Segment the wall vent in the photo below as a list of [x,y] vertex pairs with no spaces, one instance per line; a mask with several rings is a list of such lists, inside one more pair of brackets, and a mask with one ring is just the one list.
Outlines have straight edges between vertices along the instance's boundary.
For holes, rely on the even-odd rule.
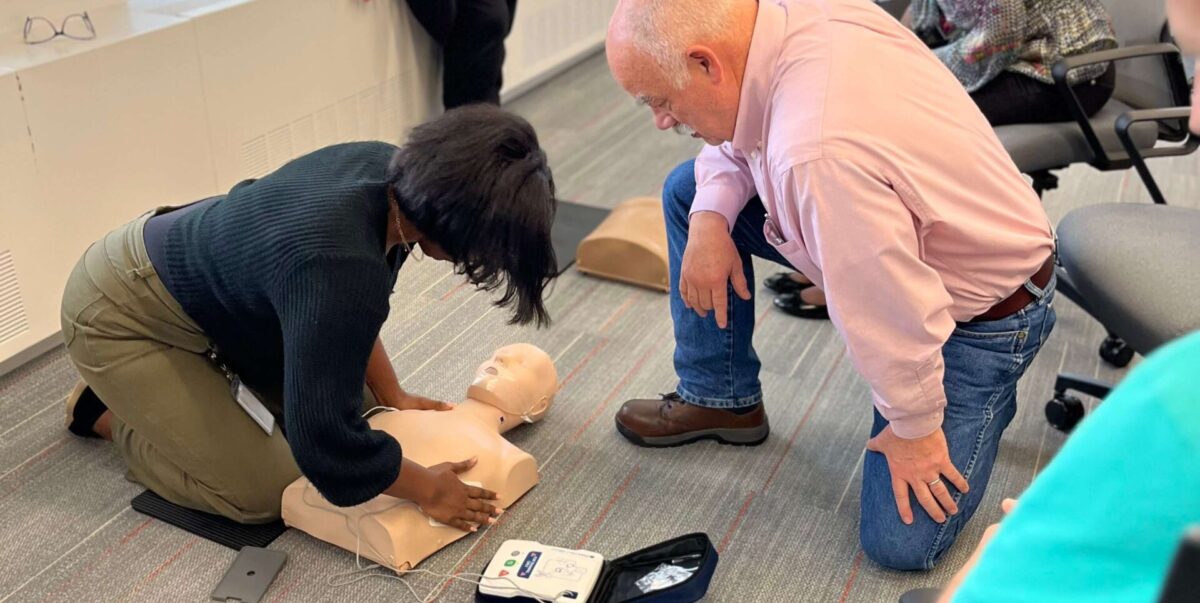
[[380,136],[379,104],[381,100],[377,86],[361,91],[358,96],[359,120],[359,139],[364,140],[378,140]]
[[317,149],[313,116],[309,115],[299,119],[292,123],[291,127],[296,156],[300,156]]
[[398,114],[400,107],[398,78],[393,77],[380,86],[381,109],[379,139],[394,144],[399,144],[401,135]]
[[271,170],[275,170],[295,157],[293,146],[292,131],[290,125],[286,125],[271,132],[267,135],[267,147]]
[[332,104],[320,110],[316,114],[316,136],[317,148],[323,148],[332,144],[338,141],[336,109]]
[[244,178],[259,178],[266,175],[269,171],[270,166],[268,155],[266,136],[258,136],[243,143],[242,150]]
[[345,98],[337,103],[337,115],[338,137],[341,142],[347,142],[360,140],[359,135],[359,115],[357,95]]
[[295,158],[320,148],[338,143],[365,140],[381,140],[397,143],[401,140],[400,98],[398,78],[394,77],[384,82],[367,88],[334,104],[248,140],[242,144],[242,160],[243,178],[260,178]]
[[0,344],[6,343],[29,330],[29,325],[11,252],[7,250],[0,250]]

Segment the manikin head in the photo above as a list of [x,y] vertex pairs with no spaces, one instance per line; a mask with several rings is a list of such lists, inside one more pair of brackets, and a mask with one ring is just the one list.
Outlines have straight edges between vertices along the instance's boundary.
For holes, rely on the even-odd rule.
[[549,408],[559,388],[556,369],[551,358],[537,346],[521,343],[501,347],[477,369],[474,381],[468,390],[468,397],[498,408],[504,413],[506,425],[514,426],[521,421],[532,423],[541,420]]
[[651,107],[656,127],[691,135],[715,146],[732,140],[737,117],[742,82],[757,13],[757,0],[620,0],[608,29],[606,51],[610,68],[617,82],[641,103]]

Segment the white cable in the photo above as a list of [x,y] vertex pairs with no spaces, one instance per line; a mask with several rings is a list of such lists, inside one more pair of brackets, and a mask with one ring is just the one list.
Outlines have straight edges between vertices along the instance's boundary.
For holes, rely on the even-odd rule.
[[[386,558],[368,539],[364,540],[361,533],[361,520],[366,517],[371,517],[388,512],[408,502],[397,498],[395,503],[382,509],[359,515],[352,527],[349,514],[338,511],[334,508],[319,506],[310,502],[308,498],[313,485],[309,481],[304,488],[301,499],[303,503],[311,507],[334,512],[342,516],[346,527],[356,537],[355,554],[355,564],[357,569],[330,575],[327,579],[327,585],[331,587],[345,587],[360,581],[376,577],[398,581],[403,584],[414,599],[420,603],[429,603],[442,593],[436,588],[423,599],[403,576],[410,574],[421,574],[480,586],[483,580],[505,582],[510,586],[496,586],[489,583],[488,587],[500,590],[511,591],[518,595],[533,599],[539,603],[554,603],[569,591],[561,591],[551,599],[547,599],[540,595],[523,589],[509,577],[490,578],[480,574],[465,572],[446,574],[424,569],[398,570],[375,563],[370,565],[364,566],[361,560],[361,546],[364,542],[373,554],[380,559]],[[365,573],[375,569],[389,570],[394,573]]]
[[[539,603],[554,603],[561,597],[569,592],[565,590],[555,595],[553,599],[548,599],[541,595],[523,589],[510,578],[492,578],[479,574],[467,572],[452,574],[447,574],[424,569],[417,569],[399,572],[399,575],[386,573],[363,573],[383,566],[374,565],[334,575],[327,579],[327,584],[332,587],[343,587],[364,580],[375,577],[402,582],[414,599],[420,603],[429,603],[442,594],[436,590],[423,598],[419,595],[410,583],[402,577],[411,574],[422,574],[444,579],[458,581],[477,586],[484,580],[506,582],[510,586],[500,586],[489,584],[489,588],[513,592],[518,595],[533,599]],[[339,581],[340,577],[351,576],[355,574],[361,574],[347,580]]]

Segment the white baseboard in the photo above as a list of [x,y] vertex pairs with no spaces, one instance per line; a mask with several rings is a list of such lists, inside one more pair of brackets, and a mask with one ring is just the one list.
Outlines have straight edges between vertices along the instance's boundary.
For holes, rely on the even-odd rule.
[[515,99],[548,81],[586,59],[603,50],[605,41],[600,40],[595,43],[583,47],[554,66],[533,77],[521,82],[502,92],[501,97],[502,104]]
[[19,352],[7,359],[0,361],[0,377],[4,376],[25,364],[50,351],[62,345],[63,341],[60,332],[56,332],[51,335]]

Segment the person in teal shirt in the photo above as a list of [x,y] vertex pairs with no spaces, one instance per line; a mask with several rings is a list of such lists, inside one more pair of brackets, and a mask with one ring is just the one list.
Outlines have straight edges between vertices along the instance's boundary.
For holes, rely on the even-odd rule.
[[1200,522],[1200,390],[1195,379],[1200,362],[1200,335],[1198,331],[1159,350],[1134,370],[1076,431],[997,528],[988,532],[972,560],[956,580],[962,585],[943,596],[957,603],[1004,602],[1156,602],[1170,570],[1172,559],[1187,528]]

